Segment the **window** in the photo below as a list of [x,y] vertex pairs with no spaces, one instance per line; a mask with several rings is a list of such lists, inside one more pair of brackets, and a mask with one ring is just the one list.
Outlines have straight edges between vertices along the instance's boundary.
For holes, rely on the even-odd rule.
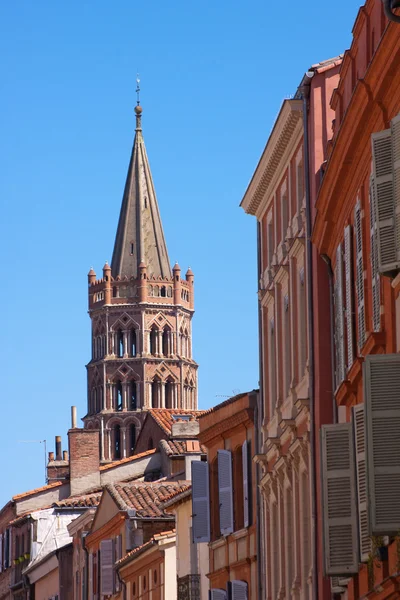
[[129,438],[130,454],[131,456],[134,454],[134,450],[136,441],[136,429],[135,424],[132,423],[129,428]]
[[137,330],[133,329],[130,332],[130,344],[129,353],[132,357],[136,356],[136,351],[137,353],[136,346],[137,343],[136,338],[136,331]]
[[158,332],[157,327],[153,326],[150,332],[150,354],[154,355],[157,354],[158,338]]
[[130,404],[130,410],[136,410],[137,408],[137,385],[135,381],[131,381],[130,384],[130,401],[129,406]]
[[130,247],[130,254],[133,255],[134,253],[134,244],[135,243],[131,242]]
[[121,411],[123,406],[123,394],[121,381],[116,384],[116,396],[117,394],[116,409],[117,411]]
[[234,531],[241,530],[244,526],[244,505],[243,500],[244,496],[243,473],[242,446],[240,446],[234,451],[233,458],[234,491]]
[[167,409],[171,409],[175,407],[173,405],[174,403],[174,397],[173,399],[174,391],[174,385],[172,380],[168,379],[165,385],[165,405]]
[[116,459],[120,459],[121,457],[121,433],[120,426],[116,425],[114,429],[114,458]]
[[164,356],[168,356],[172,354],[171,347],[171,332],[170,327],[166,326],[163,331],[162,340],[162,352]]

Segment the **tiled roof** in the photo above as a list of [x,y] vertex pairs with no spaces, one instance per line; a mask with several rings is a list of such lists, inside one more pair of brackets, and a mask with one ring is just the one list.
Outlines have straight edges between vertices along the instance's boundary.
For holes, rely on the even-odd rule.
[[311,69],[316,71],[320,73],[327,69],[329,67],[333,67],[341,64],[344,55],[342,54],[341,54],[337,56],[320,62],[313,65],[312,65]]
[[199,441],[197,440],[161,440],[159,445],[163,448],[167,455],[183,455],[189,453],[199,453],[201,452],[205,454],[208,452],[205,447],[200,445]]
[[122,566],[134,558],[139,554],[156,544],[165,539],[172,538],[176,537],[176,530],[174,529],[169,531],[159,533],[154,535],[149,541],[142,545],[135,548],[129,552],[115,564],[118,567]]
[[181,489],[175,491],[165,498],[163,505],[163,509],[171,506],[177,502],[184,499],[191,497],[192,489],[192,485],[188,484],[181,487]]
[[55,488],[63,485],[63,482],[61,482],[57,481],[47,485],[16,495],[12,497],[12,500],[17,501],[26,497]]
[[100,467],[100,471],[104,471],[123,465],[127,463],[133,462],[144,457],[149,456],[157,452],[157,450],[155,449],[151,449],[144,452],[122,459]]
[[102,493],[103,492],[99,491],[94,493],[84,495],[74,496],[54,503],[53,506],[63,508],[71,507],[72,508],[86,508],[97,507],[101,499]]
[[166,434],[171,435],[172,428],[172,424],[177,420],[173,418],[178,415],[182,415],[186,417],[191,415],[195,420],[202,415],[205,411],[193,410],[171,409],[151,409],[148,411],[154,419]]
[[[207,415],[235,402],[241,398],[247,395],[252,392],[244,392],[246,393],[241,393],[236,395],[209,409],[203,412],[202,416]],[[259,390],[252,390],[257,392]]]
[[177,482],[168,482],[164,482],[116,483],[107,485],[106,488],[122,510],[132,509],[136,509],[136,516],[140,518],[158,519],[171,518],[170,515],[167,515],[160,506],[169,495],[178,490],[181,490],[185,484]]

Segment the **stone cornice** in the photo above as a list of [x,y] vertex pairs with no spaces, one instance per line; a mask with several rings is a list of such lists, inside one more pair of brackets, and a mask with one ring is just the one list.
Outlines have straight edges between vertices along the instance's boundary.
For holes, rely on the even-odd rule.
[[269,139],[244,196],[242,200],[241,205],[247,213],[259,216],[258,213],[261,205],[264,198],[269,195],[282,175],[283,167],[286,163],[288,159],[288,150],[293,151],[294,149],[291,143],[302,128],[302,122],[303,106],[301,100],[285,100],[282,106]]
[[229,437],[222,434],[227,433],[232,429],[241,425],[245,426],[253,423],[253,409],[248,408],[242,410],[226,419],[217,422],[206,429],[200,431],[198,438],[200,442],[206,445],[212,440],[219,437]]

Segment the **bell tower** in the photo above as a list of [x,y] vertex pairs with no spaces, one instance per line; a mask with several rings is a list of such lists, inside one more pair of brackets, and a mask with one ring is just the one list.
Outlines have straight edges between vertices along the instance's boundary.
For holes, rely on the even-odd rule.
[[87,414],[84,419],[85,428],[100,429],[101,461],[121,460],[133,454],[136,440],[148,408],[168,408],[183,411],[197,410],[197,365],[192,357],[192,318],[194,311],[194,276],[189,267],[183,280],[178,263],[171,269],[153,182],[142,133],[142,108],[139,104],[135,107],[136,119],[136,132],[123,197],[111,264],[105,263],[101,279],[92,268],[88,274],[89,296],[89,311],[92,327],[92,356],[87,366],[88,388]]

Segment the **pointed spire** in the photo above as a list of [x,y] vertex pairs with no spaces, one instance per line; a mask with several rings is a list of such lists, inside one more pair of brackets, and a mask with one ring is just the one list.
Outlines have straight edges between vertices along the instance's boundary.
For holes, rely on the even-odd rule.
[[171,277],[171,270],[156,195],[142,133],[141,119],[142,113],[138,94],[138,102],[135,108],[136,118],[136,133],[125,186],[111,265],[113,278],[125,276],[138,278],[139,273],[139,263],[144,262],[149,276]]

